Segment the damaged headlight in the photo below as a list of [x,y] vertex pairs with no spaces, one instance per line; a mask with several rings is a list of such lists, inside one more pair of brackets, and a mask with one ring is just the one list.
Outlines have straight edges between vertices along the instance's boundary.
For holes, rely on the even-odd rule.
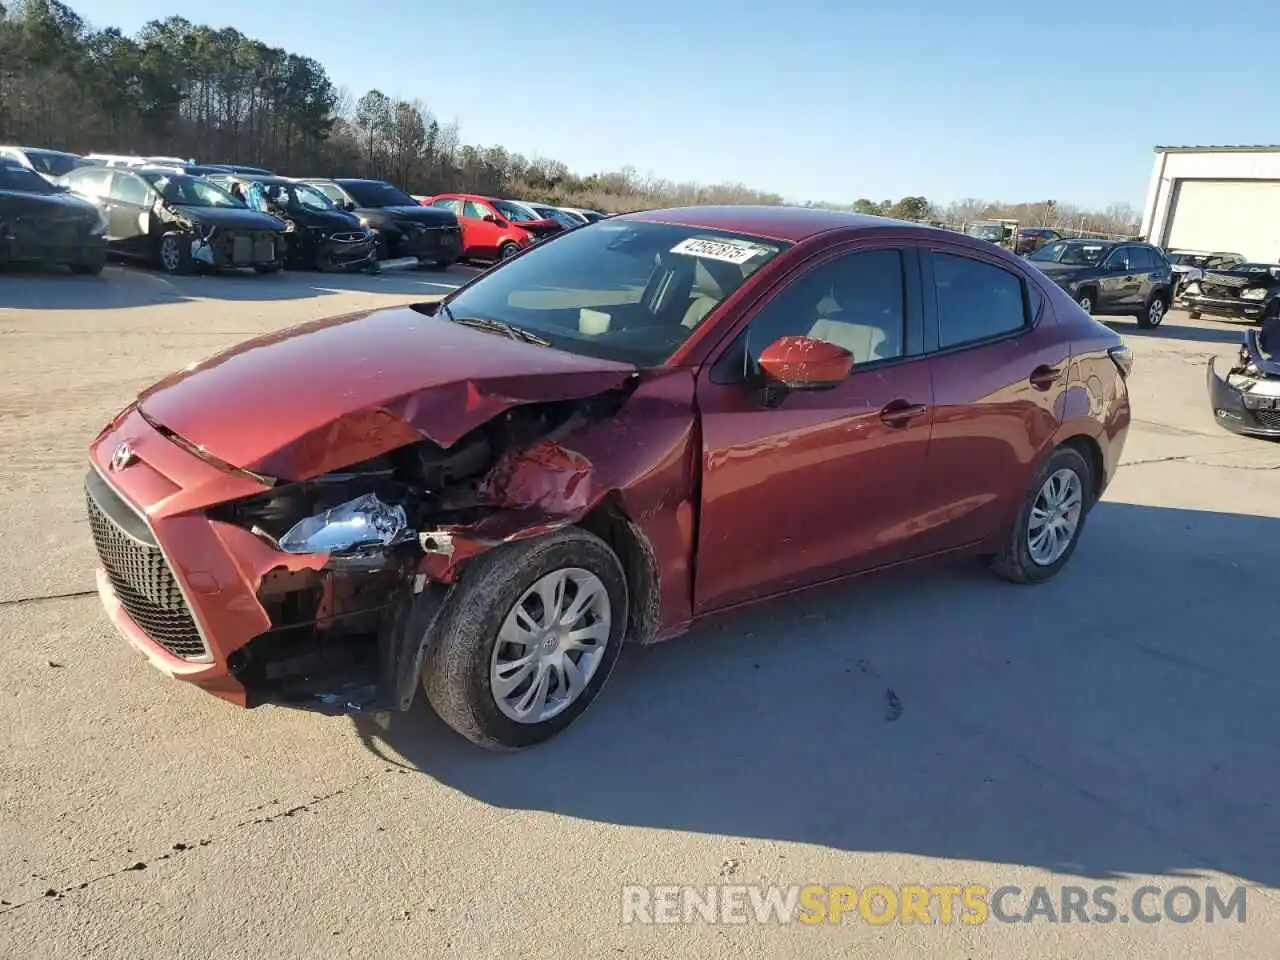
[[338,554],[376,547],[388,547],[411,539],[416,535],[409,527],[404,508],[398,505],[389,505],[370,493],[301,520],[279,539],[278,544],[282,551],[295,554],[324,553]]
[[1243,290],[1240,295],[1241,299],[1252,300],[1262,300],[1266,298],[1269,289],[1260,287],[1258,288],[1252,288]]
[[1195,281],[1190,281],[1183,289],[1183,293],[1190,294],[1195,294],[1197,295],[1201,293],[1201,287],[1199,282]]

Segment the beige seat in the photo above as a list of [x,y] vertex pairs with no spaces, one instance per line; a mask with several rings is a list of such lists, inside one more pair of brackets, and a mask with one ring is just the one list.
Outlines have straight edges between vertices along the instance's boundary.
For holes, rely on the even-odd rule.
[[743,280],[743,272],[740,266],[723,262],[698,259],[695,263],[693,284],[690,294],[690,303],[683,317],[682,326],[693,329]]
[[901,356],[903,351],[901,321],[899,317],[886,315],[873,300],[860,296],[856,289],[833,289],[815,306],[819,318],[811,328],[807,336],[836,344],[850,351],[856,363],[864,363]]

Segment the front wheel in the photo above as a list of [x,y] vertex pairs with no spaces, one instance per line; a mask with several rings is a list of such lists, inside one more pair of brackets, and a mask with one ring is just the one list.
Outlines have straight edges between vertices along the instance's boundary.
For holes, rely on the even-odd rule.
[[629,601],[626,578],[617,556],[599,537],[577,528],[567,528],[540,538],[502,546],[474,560],[464,572],[432,636],[421,680],[428,700],[444,722],[472,742],[491,750],[519,750],[550,739],[574,722],[597,696],[617,661],[626,627]]
[[521,251],[519,247],[515,242],[508,241],[501,244],[499,251],[499,260],[509,259]]
[[1094,296],[1091,290],[1086,290],[1077,295],[1076,300],[1077,303],[1085,313],[1092,315],[1094,310],[1095,305]]
[[1167,310],[1167,294],[1154,294],[1137,317],[1139,328],[1153,329],[1161,325]]
[[159,240],[157,255],[158,264],[163,271],[170,274],[183,275],[194,272],[190,237],[175,231],[165,233]]
[[1037,474],[1030,491],[1020,510],[1008,539],[992,565],[993,572],[1005,579],[1022,584],[1042,582],[1054,576],[1066,565],[1076,548],[1092,503],[1093,480],[1090,465],[1076,449],[1064,445],[1053,452]]

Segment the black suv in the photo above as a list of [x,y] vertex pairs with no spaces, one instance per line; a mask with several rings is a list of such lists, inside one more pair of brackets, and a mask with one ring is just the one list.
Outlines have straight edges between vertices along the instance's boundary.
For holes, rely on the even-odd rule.
[[1025,258],[1068,293],[1086,312],[1107,315],[1134,315],[1140,327],[1153,328],[1160,325],[1172,302],[1173,271],[1162,252],[1152,245],[1139,242],[1085,239],[1066,239],[1049,243]]
[[1240,263],[1225,269],[1206,269],[1200,278],[1187,283],[1184,292],[1184,301],[1192,319],[1197,319],[1204,315],[1235,320],[1249,320],[1260,323],[1280,317],[1280,264]]

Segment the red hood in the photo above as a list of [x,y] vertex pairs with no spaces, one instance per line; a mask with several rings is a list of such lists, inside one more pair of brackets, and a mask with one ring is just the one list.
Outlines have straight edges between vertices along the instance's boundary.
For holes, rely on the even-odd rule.
[[530,402],[577,399],[617,388],[636,372],[633,366],[531,345],[427,316],[406,307],[349,315],[313,322],[247,341],[155,384],[139,396],[141,413],[151,421],[227,464],[283,479],[300,480],[348,466],[425,437],[444,447],[508,408]]

